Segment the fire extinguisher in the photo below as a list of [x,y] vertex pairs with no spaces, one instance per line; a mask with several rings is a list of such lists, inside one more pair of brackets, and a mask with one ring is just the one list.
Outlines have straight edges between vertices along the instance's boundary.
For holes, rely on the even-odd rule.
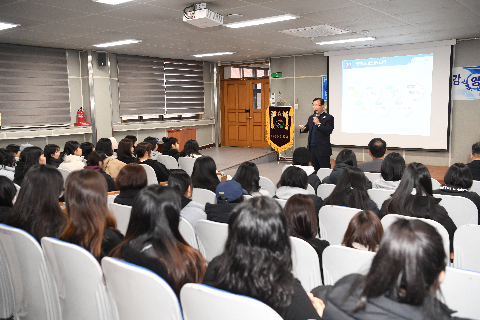
[[74,126],[90,126],[90,124],[89,123],[85,121],[85,115],[83,109],[83,107],[82,107],[78,110],[77,115],[77,121],[79,122],[74,123]]

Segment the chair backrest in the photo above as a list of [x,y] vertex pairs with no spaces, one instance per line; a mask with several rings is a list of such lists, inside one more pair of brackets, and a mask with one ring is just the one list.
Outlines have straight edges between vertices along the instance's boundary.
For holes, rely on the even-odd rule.
[[367,274],[369,270],[375,254],[374,252],[360,250],[338,245],[329,245],[323,252],[322,258],[324,279],[325,285],[332,285],[341,278],[349,274],[354,273]]
[[150,320],[159,319],[182,320],[182,314],[179,301],[176,295],[167,282],[156,274],[149,270],[114,258],[106,257],[102,259],[102,267],[113,311],[116,315],[118,320],[137,319]]
[[255,299],[249,297],[231,293],[201,284],[188,283],[183,286],[180,293],[185,320],[223,320],[227,319],[232,320],[282,320],[282,317],[267,305]]
[[368,180],[371,180],[369,181],[373,182],[381,178],[381,173],[365,172],[364,173]]
[[393,193],[395,192],[394,190],[378,189],[368,189],[367,192],[369,196],[376,204],[379,209],[381,208],[384,202],[385,201],[390,198]]
[[[14,313],[14,296],[13,289],[7,262],[6,255],[2,253],[3,250],[0,242],[0,319],[6,319],[11,317]],[[1,237],[0,240],[1,243]]]
[[340,245],[342,242],[349,223],[353,216],[362,209],[358,209],[338,206],[327,205],[322,207],[319,212],[319,222],[320,234],[321,238],[328,241],[332,245]]
[[480,195],[480,181],[473,180],[473,183],[471,189],[470,187],[470,191],[475,192]]
[[475,204],[469,199],[459,196],[452,196],[446,195],[434,194],[434,197],[442,199],[439,203],[442,206],[447,210],[448,214],[455,224],[457,228],[467,224],[478,224],[478,210]]
[[107,205],[112,204],[110,203],[114,203],[114,201],[117,196],[118,195],[108,195],[107,198]]
[[435,227],[441,236],[443,240],[443,244],[445,249],[446,254],[448,263],[446,264],[448,265],[450,261],[450,244],[449,235],[446,229],[439,223],[433,220],[429,219],[419,218],[394,214],[388,214],[381,219],[382,226],[386,232],[390,225],[400,218],[409,219],[417,219],[429,224]]
[[157,161],[165,165],[166,168],[170,170],[179,168],[179,165],[177,161],[174,157],[167,155],[161,155],[161,154],[157,156]]
[[192,195],[191,199],[196,202],[201,204],[204,205],[207,203],[209,203],[213,204],[217,203],[216,194],[213,192],[207,189],[199,188],[192,188]]
[[326,177],[330,175],[332,171],[332,169],[326,168],[321,168],[317,171],[317,175],[319,178],[321,182],[325,177]]
[[292,272],[295,278],[299,279],[306,292],[310,292],[314,288],[322,284],[319,261],[318,255],[314,248],[307,242],[301,239],[294,237],[290,237],[290,240],[292,248],[292,257],[293,267]]
[[180,218],[179,227],[179,231],[182,236],[189,245],[198,250],[198,244],[194,228],[193,227],[185,218],[181,217]]
[[217,256],[223,253],[225,245],[228,235],[228,224],[210,221],[201,219],[197,221],[195,229],[197,234],[199,250],[208,262]]
[[432,184],[432,190],[435,190],[440,188],[441,186],[440,182],[433,178],[431,178]]
[[444,281],[440,284],[440,289],[445,299],[446,304],[450,309],[458,311],[452,315],[456,317],[475,319],[480,319],[480,303],[478,303],[478,292],[480,292],[480,273],[471,271],[447,267],[445,273]]
[[144,168],[146,172],[147,176],[147,181],[148,185],[154,184],[158,184],[158,182],[156,174],[153,168],[146,164],[141,164]]
[[317,188],[317,196],[323,199],[324,200],[331,194],[334,189],[336,185],[332,184],[320,184]]
[[178,165],[180,169],[182,169],[190,176],[192,175],[194,164],[196,160],[196,158],[188,157],[179,157],[178,160]]
[[313,194],[315,195],[316,193],[314,188],[309,184],[307,186],[307,191],[309,194]]
[[480,225],[465,225],[458,228],[457,229],[454,235],[454,259],[453,266],[457,268],[465,269],[480,272]]
[[129,224],[131,212],[132,207],[115,203],[109,203],[109,208],[112,212],[116,219],[117,225],[117,229],[124,235],[125,235]]
[[57,168],[57,169],[61,174],[64,181],[65,184],[67,178],[71,172],[70,170],[62,168]]
[[273,182],[269,179],[265,177],[261,176],[260,175],[259,186],[267,190],[270,194],[272,196],[276,194],[276,188]]
[[43,252],[38,242],[31,235],[24,231],[19,229],[0,224],[0,248],[2,260],[0,264],[2,267],[2,277],[9,282],[1,285],[4,289],[6,294],[13,294],[13,296],[2,297],[3,303],[7,309],[3,310],[0,314],[4,313],[11,313],[4,318],[14,315],[15,319],[30,320],[38,319],[41,320],[58,320],[62,319],[54,280],[50,270],[48,270]]
[[285,207],[287,200],[275,198],[275,200],[279,203],[282,208],[286,208]]
[[79,320],[83,319],[96,320],[113,320],[111,306],[103,280],[103,274],[99,264],[93,255],[79,246],[52,238],[44,237],[41,241],[47,263],[54,276],[62,314],[62,320]]

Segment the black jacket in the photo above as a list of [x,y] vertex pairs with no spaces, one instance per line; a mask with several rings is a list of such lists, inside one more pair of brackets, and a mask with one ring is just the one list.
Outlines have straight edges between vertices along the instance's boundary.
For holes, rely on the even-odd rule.
[[480,160],[474,160],[471,162],[466,164],[470,169],[472,173],[473,180],[480,180]]
[[140,189],[124,189],[126,190],[121,190],[119,194],[115,197],[114,202],[114,203],[123,205],[132,206],[134,201],[135,196],[142,190]]
[[221,203],[215,204],[207,203],[205,206],[205,212],[207,215],[207,220],[224,223],[228,223],[229,218],[231,213],[233,210],[238,204],[239,203]]
[[[328,184],[337,184],[339,178],[343,172],[346,167],[350,166],[344,163],[338,163],[340,164],[336,164],[332,170],[331,174],[323,179],[321,183]],[[367,177],[367,189],[371,189],[372,187],[372,183]]]
[[179,155],[180,157],[180,152],[178,150],[174,149],[169,149],[171,150],[163,150],[163,155],[168,155],[174,157],[178,162]]
[[60,167],[58,166],[64,161],[61,159],[50,158],[47,162],[47,164],[55,167],[56,168]]
[[16,185],[21,186],[24,177],[26,173],[27,172],[24,172],[26,164],[25,162],[17,162],[16,166],[15,167],[15,171],[13,183],[18,184]]
[[[319,156],[332,156],[332,149],[330,141],[330,136],[333,131],[334,127],[334,116],[324,112],[318,116],[321,124],[316,130],[315,137],[316,147],[319,148]],[[313,120],[314,115],[311,115],[308,119],[305,130],[300,132],[308,132],[308,141],[307,146],[310,150],[310,144],[312,129],[314,125]]]
[[126,164],[130,164],[135,162],[136,158],[132,156],[128,157],[118,158],[117,156],[117,159],[125,163]]
[[117,190],[115,186],[115,182],[114,179],[98,166],[85,166],[84,169],[97,171],[103,175],[107,183],[108,188],[108,192],[115,191]]

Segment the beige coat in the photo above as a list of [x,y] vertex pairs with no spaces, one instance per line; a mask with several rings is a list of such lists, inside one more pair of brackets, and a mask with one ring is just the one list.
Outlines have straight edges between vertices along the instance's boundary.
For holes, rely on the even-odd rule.
[[113,158],[108,158],[104,161],[104,165],[103,170],[114,179],[116,179],[120,171],[126,164],[123,162],[117,159]]

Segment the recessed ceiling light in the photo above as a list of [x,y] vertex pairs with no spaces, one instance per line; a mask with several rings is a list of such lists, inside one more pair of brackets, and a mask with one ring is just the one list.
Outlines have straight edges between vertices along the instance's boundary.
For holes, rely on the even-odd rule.
[[0,22],[0,30],[4,30],[12,28],[19,26],[21,25],[19,24],[14,24],[2,22]]
[[195,57],[204,57],[213,56],[226,55],[233,54],[236,52],[220,52],[216,53],[212,53],[202,54],[192,55]]
[[319,45],[336,44],[345,43],[356,42],[365,41],[374,40],[377,38],[371,37],[366,37],[362,38],[357,38],[340,40],[326,41],[315,43]]
[[241,14],[231,13],[233,14],[228,14],[227,17],[232,18],[239,18],[244,16]]
[[105,4],[115,5],[124,3],[129,2],[134,0],[93,0],[91,1]]
[[117,46],[121,45],[137,43],[142,42],[142,40],[129,39],[125,40],[117,41],[105,43],[93,45],[93,46],[98,47],[106,47]]
[[254,26],[264,24],[283,21],[290,20],[298,18],[298,16],[293,15],[289,14],[285,14],[287,15],[284,15],[269,17],[238,22],[223,25],[230,28],[238,28],[250,26]]

